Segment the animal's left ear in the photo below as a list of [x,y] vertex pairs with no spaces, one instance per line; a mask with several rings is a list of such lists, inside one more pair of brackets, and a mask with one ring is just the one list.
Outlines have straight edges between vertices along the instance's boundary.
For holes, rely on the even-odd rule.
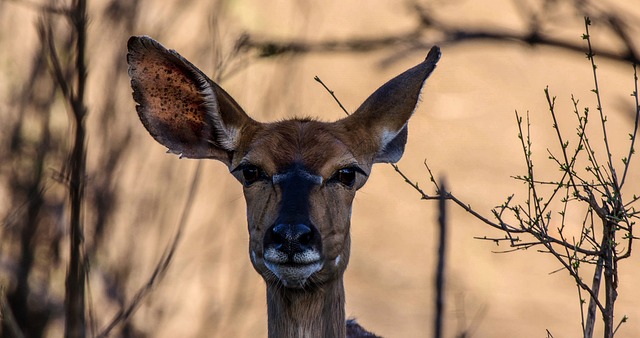
[[427,78],[434,70],[441,55],[440,48],[434,45],[423,62],[392,79],[375,91],[352,115],[337,122],[345,127],[354,143],[358,145],[358,152],[367,152],[359,154],[373,159],[373,163],[388,162],[393,163],[399,161],[403,154],[407,138],[407,124],[418,103],[422,88]]

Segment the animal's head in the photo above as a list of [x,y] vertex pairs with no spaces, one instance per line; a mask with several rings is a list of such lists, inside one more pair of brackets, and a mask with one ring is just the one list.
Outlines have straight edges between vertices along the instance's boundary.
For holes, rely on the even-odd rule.
[[139,116],[143,124],[156,141],[182,157],[215,159],[224,163],[243,186],[246,202],[252,264],[268,283],[280,283],[287,288],[299,288],[341,278],[349,260],[350,244],[350,220],[352,204],[356,191],[365,184],[374,163],[398,161],[402,156],[407,138],[407,123],[417,104],[423,84],[435,67],[441,53],[436,46],[431,50],[425,61],[389,81],[372,94],[353,114],[338,121],[328,123],[305,119],[296,119],[270,123],[257,122],[247,115],[231,96],[187,60],[148,37],[132,37],[128,44],[129,73]]

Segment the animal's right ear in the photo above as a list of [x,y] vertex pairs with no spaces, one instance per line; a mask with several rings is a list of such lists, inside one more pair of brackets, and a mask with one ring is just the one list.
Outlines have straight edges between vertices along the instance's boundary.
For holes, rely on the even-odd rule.
[[167,147],[170,152],[191,158],[213,158],[230,165],[233,152],[237,150],[242,132],[251,130],[250,126],[258,124],[243,111],[233,98],[192,64],[173,50],[168,50],[155,40],[145,36],[133,36],[129,39],[127,58],[134,100],[138,103],[136,110],[143,124],[156,141]]

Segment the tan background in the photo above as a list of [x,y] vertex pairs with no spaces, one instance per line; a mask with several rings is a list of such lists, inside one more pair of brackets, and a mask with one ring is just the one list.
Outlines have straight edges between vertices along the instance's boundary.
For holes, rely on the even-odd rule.
[[[96,168],[105,159],[102,115],[113,116],[107,131],[116,135],[130,127],[132,134],[114,182],[120,194],[105,249],[92,259],[92,300],[98,329],[104,326],[119,307],[104,297],[105,284],[101,276],[117,270],[118,265],[129,266],[126,285],[128,298],[146,282],[163,250],[173,237],[197,162],[171,156],[146,133],[135,113],[127,77],[121,67],[113,83],[114,64],[124,64],[128,34],[147,34],[178,51],[208,74],[214,74],[215,51],[230,51],[239,34],[246,31],[257,36],[316,41],[354,37],[370,37],[408,31],[416,24],[410,7],[399,1],[245,1],[228,1],[222,8],[207,1],[141,1],[134,26],[122,29],[107,18],[108,1],[91,1],[89,10],[88,165]],[[444,177],[453,193],[486,215],[509,195],[526,196],[525,186],[509,177],[525,171],[513,111],[531,114],[536,169],[541,177],[558,178],[558,171],[547,158],[546,149],[557,150],[543,91],[546,85],[558,99],[557,106],[566,135],[575,141],[575,125],[570,98],[572,93],[595,112],[590,66],[582,55],[547,47],[535,47],[514,43],[473,43],[443,46],[443,57],[423,92],[422,102],[410,123],[409,143],[399,166],[428,192],[433,193],[423,163],[426,157],[438,177]],[[185,234],[167,276],[142,304],[132,320],[137,331],[152,337],[258,337],[266,335],[266,311],[263,281],[251,268],[247,254],[247,235],[242,189],[219,163],[206,162]],[[386,337],[428,337],[432,331],[436,204],[423,201],[388,165],[378,165],[355,201],[352,224],[352,259],[346,275],[347,312],[370,330]],[[450,204],[446,302],[446,337],[470,328],[473,337],[545,337],[547,329],[556,337],[575,337],[581,335],[579,305],[575,284],[565,271],[549,274],[561,267],[552,257],[532,250],[506,254],[491,253],[508,248],[472,238],[476,236],[501,236]],[[313,77],[317,74],[352,111],[375,89],[390,78],[422,60],[428,50],[408,52],[383,68],[384,61],[397,56],[397,47],[366,53],[327,53],[246,60],[249,65],[223,80],[222,85],[253,116],[262,121],[299,116],[316,116],[325,121],[341,118],[343,113]],[[28,74],[30,58],[39,43],[35,28],[39,12],[24,3],[0,1],[0,115],[12,118],[11,99]],[[599,62],[600,82],[616,159],[622,158],[633,120],[630,114],[632,74],[630,65],[603,60]],[[495,25],[518,31],[526,26],[511,1],[492,0],[432,3],[441,18],[476,27]],[[620,263],[621,273],[616,315],[631,318],[620,330],[618,337],[640,337],[639,255]],[[582,19],[571,17],[569,8],[551,33],[580,40]],[[606,4],[636,17],[640,14],[640,2],[619,0]],[[63,266],[52,274],[52,298],[61,297],[65,270]],[[66,107],[60,102],[51,124],[60,131],[67,128]],[[630,175],[627,192],[640,192],[637,164]],[[609,47],[608,33],[593,26],[594,42]],[[113,110],[99,109],[108,97],[118,97]],[[49,337],[60,336],[61,326],[52,324]],[[581,213],[570,213],[579,226]],[[48,163],[48,168],[57,169],[61,163]],[[3,194],[0,205],[11,205]],[[51,180],[52,192],[61,189]],[[92,210],[86,210],[86,218],[91,221]],[[4,218],[11,210],[0,210]]]

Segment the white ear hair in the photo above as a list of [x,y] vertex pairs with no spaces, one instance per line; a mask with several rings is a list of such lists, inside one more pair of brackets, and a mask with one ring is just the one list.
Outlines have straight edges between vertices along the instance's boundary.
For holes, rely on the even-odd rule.
[[241,136],[241,130],[251,125],[260,125],[246,114],[233,98],[194,65],[173,50],[169,50],[156,41],[146,36],[129,38],[127,58],[134,100],[138,103],[136,109],[143,124],[156,141],[168,148],[170,152],[189,158],[210,158],[219,160],[230,166],[230,154],[237,149]]
[[384,128],[381,133],[380,139],[381,139],[379,152],[376,155],[375,162],[380,163],[394,163],[399,161],[403,155],[408,133],[408,123],[407,123],[398,131],[394,131]]
[[370,141],[370,146],[366,150],[374,159],[374,163],[381,162],[397,162],[403,154],[408,132],[407,124],[409,119],[415,111],[420,99],[422,89],[426,80],[435,68],[441,54],[438,47],[434,46],[428,54],[425,60],[421,63],[390,80],[379,88],[365,100],[361,106],[351,115],[340,121],[346,128],[361,138],[366,136]]

